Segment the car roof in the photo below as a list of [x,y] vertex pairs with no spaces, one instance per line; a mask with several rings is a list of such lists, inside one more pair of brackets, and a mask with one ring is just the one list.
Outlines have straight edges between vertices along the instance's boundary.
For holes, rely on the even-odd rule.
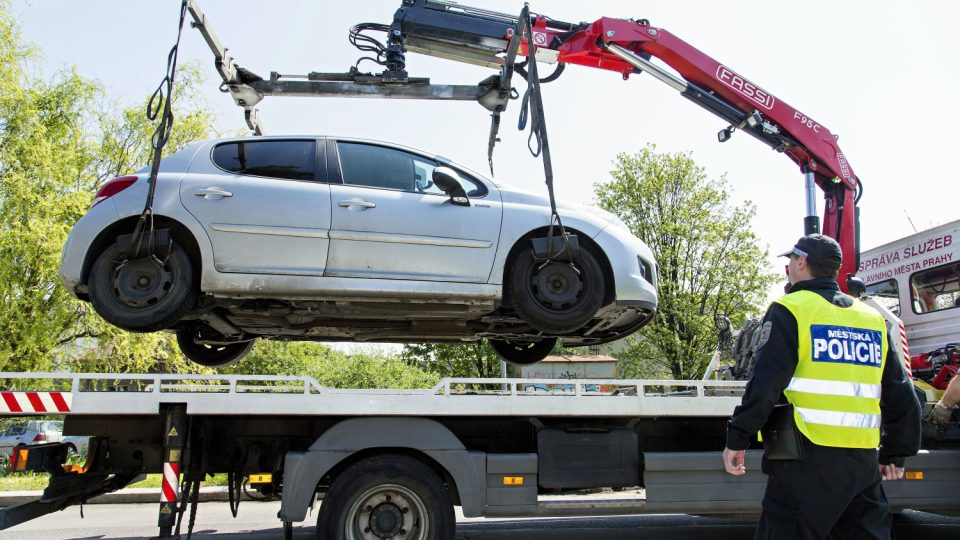
[[213,139],[204,142],[203,144],[211,146],[226,142],[241,142],[300,139],[323,139],[330,138],[338,141],[373,144],[379,145],[430,157],[439,161],[465,170],[475,176],[498,185],[499,183],[489,176],[445,156],[414,147],[388,141],[347,136],[300,134],[291,134],[287,135],[258,135],[243,137],[233,137]]

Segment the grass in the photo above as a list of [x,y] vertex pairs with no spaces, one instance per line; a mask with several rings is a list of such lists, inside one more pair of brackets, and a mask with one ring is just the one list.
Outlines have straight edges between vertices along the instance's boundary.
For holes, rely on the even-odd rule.
[[[0,477],[0,492],[5,491],[31,491],[42,490],[47,486],[49,475],[45,473],[38,473],[28,472],[26,473],[13,473]],[[149,474],[146,480],[127,486],[133,488],[159,488],[161,484],[162,475],[158,474]],[[203,483],[204,486],[223,486],[227,485],[227,474],[216,474],[212,478],[208,477]]]

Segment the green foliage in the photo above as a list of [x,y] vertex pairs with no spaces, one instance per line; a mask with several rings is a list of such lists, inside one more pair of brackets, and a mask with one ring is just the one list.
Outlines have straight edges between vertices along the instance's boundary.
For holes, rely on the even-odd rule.
[[314,378],[323,386],[342,388],[395,388],[404,389],[427,388],[434,386],[440,379],[437,375],[407,364],[401,360],[381,353],[361,353],[337,359],[322,366],[322,371],[314,374]]
[[500,377],[500,359],[485,339],[471,343],[457,344],[435,343],[411,344],[405,345],[401,354],[401,358],[410,365],[419,367],[442,377],[459,377],[463,378],[478,377]]
[[28,76],[27,67],[32,57],[29,49],[19,44],[19,32],[8,14],[0,13],[0,167],[0,326],[5,330],[0,336],[0,370],[40,371],[49,365],[49,353],[74,337],[74,322],[78,315],[78,306],[70,302],[55,278],[61,249],[73,222],[82,213],[89,201],[86,191],[90,186],[87,166],[92,152],[83,129],[83,115],[92,105],[99,88],[73,71],[62,72],[50,83]]
[[[62,247],[73,224],[85,213],[99,184],[110,178],[132,172],[148,163],[153,124],[144,117],[145,104],[121,110],[106,98],[103,89],[70,68],[46,80],[32,73],[33,49],[21,43],[19,31],[6,3],[0,0],[0,329],[0,371],[38,371],[82,369],[86,371],[166,371],[195,370],[177,353],[170,334],[131,335],[103,322],[86,303],[77,301],[60,285],[57,273]],[[179,69],[174,106],[176,122],[164,154],[171,153],[191,141],[210,137],[210,115],[198,100],[198,88],[202,81],[198,67],[186,65]]]
[[654,321],[632,338],[626,351],[617,354],[623,374],[630,377],[671,377],[677,379],[697,378],[703,371],[718,341],[712,320],[715,314],[727,314],[736,328],[762,307],[769,287],[777,278],[766,265],[768,253],[750,227],[756,208],[749,201],[740,206],[731,206],[728,182],[724,178],[710,179],[688,154],[657,153],[652,144],[636,154],[618,154],[610,182],[595,186],[595,193],[600,206],[621,218],[633,232],[650,246],[659,264],[659,309]]
[[[31,472],[4,474],[0,471],[0,492],[9,491],[38,491],[46,488],[50,477],[49,473]],[[145,480],[127,486],[131,488],[160,488],[163,476],[159,474],[148,474]],[[220,473],[203,479],[203,486],[227,486],[227,473]]]
[[[145,113],[148,99],[142,104],[117,111],[114,106],[98,113],[96,130],[99,137],[93,164],[98,184],[115,177],[128,174],[144,166],[149,166],[152,153],[151,139],[157,123],[148,119]],[[173,97],[174,127],[163,151],[163,156],[168,156],[192,142],[207,139],[217,135],[212,128],[213,118],[201,96],[199,89],[204,82],[204,77],[198,65],[190,63],[178,65]]]
[[281,374],[298,376],[307,375],[313,377],[323,386],[339,388],[430,388],[438,382],[439,377],[379,351],[349,355],[318,343],[259,340],[251,353],[243,360],[234,366],[217,370],[221,373],[232,374],[265,375]]
[[290,375],[294,376],[311,375],[321,366],[344,355],[340,352],[321,344],[305,342],[286,342],[260,339],[249,354],[236,365],[225,368],[218,369],[218,373],[253,375]]

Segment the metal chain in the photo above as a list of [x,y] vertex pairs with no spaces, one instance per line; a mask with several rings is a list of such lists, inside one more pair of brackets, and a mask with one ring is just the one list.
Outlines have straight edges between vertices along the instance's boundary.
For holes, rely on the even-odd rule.
[[153,204],[162,151],[169,139],[172,130],[174,118],[172,107],[173,91],[179,46],[187,11],[187,0],[182,0],[179,18],[177,38],[167,57],[167,66],[165,75],[147,103],[146,117],[153,122],[160,115],[159,122],[151,138],[152,155],[150,176],[148,180],[148,191],[144,208],[135,227],[128,249],[128,257],[132,259],[139,253],[144,230],[148,232],[149,245],[147,255],[154,253],[152,242],[154,238]]

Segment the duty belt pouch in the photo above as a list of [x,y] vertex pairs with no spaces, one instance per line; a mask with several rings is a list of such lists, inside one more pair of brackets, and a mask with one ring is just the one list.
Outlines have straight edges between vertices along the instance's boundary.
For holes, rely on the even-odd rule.
[[798,460],[803,458],[803,448],[800,433],[794,421],[793,404],[779,404],[775,406],[766,423],[761,430],[765,453],[765,457],[770,460]]

